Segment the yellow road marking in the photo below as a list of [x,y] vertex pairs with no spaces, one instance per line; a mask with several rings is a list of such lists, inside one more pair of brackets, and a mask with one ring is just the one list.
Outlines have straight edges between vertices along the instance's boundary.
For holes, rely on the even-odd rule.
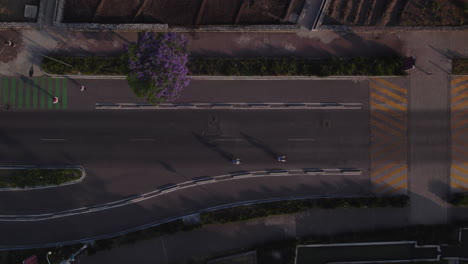
[[464,137],[468,136],[464,134],[468,134],[468,127],[466,128],[456,129],[456,133],[454,133],[452,134],[452,138],[458,138],[460,136],[464,136]]
[[379,174],[397,165],[398,165],[404,161],[402,160],[398,160],[400,161],[395,161],[386,165],[382,167],[377,170],[373,171],[371,169],[371,176],[374,177],[374,176]]
[[464,183],[468,183],[468,179],[463,177],[459,175],[454,172],[451,173],[452,178],[454,178]]
[[467,84],[461,85],[457,87],[452,89],[451,93],[454,94],[464,89],[464,88],[468,88],[468,82]]
[[402,148],[401,144],[394,144],[396,145],[391,145],[387,148],[386,148],[374,153],[371,153],[371,159],[378,159],[376,158],[382,155],[382,154],[386,154],[390,152],[396,151],[402,149]]
[[452,169],[455,169],[463,173],[464,174],[468,175],[468,170],[454,164],[452,164]]
[[453,124],[453,123],[452,121],[453,126],[452,124],[452,129],[457,129],[457,128],[462,126],[468,124],[468,118],[466,119],[465,119],[457,123]]
[[457,96],[453,98],[452,97],[451,103],[454,103],[466,97],[467,97],[468,93],[468,91],[466,92],[464,92]]
[[392,106],[402,111],[406,111],[406,106],[403,106],[399,104],[395,103],[392,101],[373,92],[371,92],[371,97],[372,97],[379,100],[380,101]]
[[402,152],[404,152],[405,151],[401,148],[400,147],[400,151],[392,153],[391,155],[385,156],[381,159],[379,160],[373,159],[373,161],[371,156],[371,170],[376,167],[382,163],[390,161],[396,157],[399,159],[397,160],[401,160]]
[[383,194],[388,194],[393,193],[400,190],[405,189],[409,186],[408,185],[406,181],[405,183],[404,183],[401,185],[386,192]]
[[464,190],[468,190],[468,187],[466,187],[457,183],[453,182],[451,182],[451,187],[454,188],[462,189]]
[[398,86],[383,79],[377,78],[371,80],[374,80],[388,86],[388,87],[392,87],[391,88],[404,94],[407,94],[407,90]]
[[370,85],[373,88],[385,94],[402,102],[403,103],[407,103],[407,102],[406,98],[403,97],[390,91],[375,84],[371,82]]
[[380,128],[385,131],[388,132],[397,136],[402,136],[402,133],[387,126],[386,126],[381,122],[375,121],[377,120],[372,119],[371,122],[371,124],[375,126]]
[[461,149],[456,146],[452,145],[452,151],[456,152],[456,155],[461,155],[465,157],[468,157],[468,153]]
[[468,77],[461,77],[459,78],[454,79],[451,81],[451,85],[452,85],[462,82],[466,80],[468,80]]
[[404,170],[406,170],[407,166],[408,165],[402,165],[404,166],[397,168],[399,169],[394,170],[386,175],[379,178],[375,179],[374,180],[375,183],[379,183],[388,179]]
[[392,187],[397,183],[403,181],[401,180],[407,179],[407,174],[404,174],[399,177],[395,178],[395,179],[388,183],[384,183],[384,185],[377,189],[378,190],[374,191],[378,193],[384,190],[385,188]]
[[406,131],[406,127],[400,123],[381,114],[377,112],[373,112],[372,115],[377,117],[382,120],[393,125],[394,126],[399,128],[404,131]]
[[404,121],[406,120],[404,115],[402,114],[400,114],[392,109],[386,107],[380,104],[373,102],[371,102],[371,106],[372,106],[381,110],[388,113],[396,118],[401,120]]
[[465,101],[457,105],[452,107],[452,111],[457,110],[461,108],[465,108],[463,107],[468,106],[468,101]]
[[452,112],[451,120],[452,118],[452,120],[457,119],[465,115],[468,115],[468,108],[467,110],[463,110],[455,112]]

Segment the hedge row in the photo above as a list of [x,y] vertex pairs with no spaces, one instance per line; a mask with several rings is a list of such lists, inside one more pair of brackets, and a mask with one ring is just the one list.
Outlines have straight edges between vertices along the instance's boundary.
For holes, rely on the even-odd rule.
[[27,187],[42,186],[53,185],[57,185],[72,181],[79,179],[82,175],[82,171],[77,169],[7,169],[3,170],[0,170],[0,188]]
[[[115,57],[100,57],[94,56],[84,57],[62,56],[49,56],[54,59],[52,60],[46,57],[41,65],[43,70],[48,73],[55,74],[72,74],[95,75],[126,75],[128,71],[127,60],[125,56]],[[63,62],[72,66],[72,67],[66,65],[55,60]]]
[[241,59],[209,58],[197,58],[190,60],[188,67],[192,75],[216,75],[239,76],[307,76],[350,75],[404,75],[402,64],[403,58],[395,56],[393,57],[378,57],[374,58],[358,57],[339,59],[338,58],[324,59],[290,58],[263,58]]
[[454,193],[451,203],[456,206],[468,206],[468,193],[456,193],[455,195]]
[[255,218],[281,214],[290,214],[299,212],[314,208],[330,209],[339,208],[347,208],[351,207],[356,208],[396,207],[404,207],[409,205],[409,196],[390,196],[388,197],[374,197],[352,198],[315,199],[282,201],[276,202],[252,205],[242,206],[224,209],[201,213],[201,224],[223,223],[246,220]]
[[[403,58],[398,56],[376,58],[357,57],[342,59],[335,58],[327,59],[285,58],[246,58],[242,59],[228,58],[191,58],[187,65],[190,71],[190,75],[253,76],[307,76],[348,75],[368,75],[372,76],[381,75],[405,75],[402,66]],[[52,74],[73,74],[96,75],[125,75],[129,72],[125,55],[118,57],[83,57],[61,56],[52,56],[52,58],[71,65],[71,67],[57,61],[45,58],[42,64],[42,69],[46,72]]]
[[468,58],[453,58],[452,61],[452,73],[456,75],[464,75],[468,74]]

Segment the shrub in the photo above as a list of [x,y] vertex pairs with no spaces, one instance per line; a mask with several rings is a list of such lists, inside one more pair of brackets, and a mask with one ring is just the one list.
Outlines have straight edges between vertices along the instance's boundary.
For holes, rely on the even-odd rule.
[[452,73],[458,75],[468,74],[468,58],[456,58],[452,59]]
[[455,195],[454,193],[451,203],[454,204],[456,206],[468,206],[468,193],[456,193]]
[[186,64],[188,60],[188,41],[184,36],[176,33],[163,33],[155,34],[147,32],[139,39],[138,43],[129,45],[127,49],[128,53],[128,63],[129,71],[127,80],[137,96],[146,98],[149,103],[157,103],[175,100],[179,95],[181,90],[189,84],[188,71]]

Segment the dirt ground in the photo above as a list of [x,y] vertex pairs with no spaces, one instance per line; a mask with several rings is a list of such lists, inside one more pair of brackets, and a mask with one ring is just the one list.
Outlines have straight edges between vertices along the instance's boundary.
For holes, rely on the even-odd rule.
[[[4,30],[0,31],[0,62],[9,62],[13,60],[17,57],[18,51],[22,49],[24,45],[22,41],[22,39],[21,34],[17,31],[9,29],[10,30]],[[4,42],[9,40],[16,44],[16,46],[14,47],[8,46],[4,44]]]
[[14,0],[16,1],[8,0],[0,0],[0,22],[35,22],[37,19],[27,18],[24,17],[24,13],[25,5],[35,5],[39,7],[39,0]]
[[462,25],[467,24],[467,18],[466,7],[468,0],[332,0],[328,9],[327,14],[323,24],[328,25],[359,25],[382,26],[415,25],[413,26],[428,25]]
[[288,20],[291,13],[299,14],[304,4],[305,0],[193,0],[115,0],[67,0],[64,15],[64,22],[79,22],[84,23],[88,22],[107,23],[167,23],[176,26],[180,25],[187,26],[209,25],[216,24],[275,24],[290,23]]

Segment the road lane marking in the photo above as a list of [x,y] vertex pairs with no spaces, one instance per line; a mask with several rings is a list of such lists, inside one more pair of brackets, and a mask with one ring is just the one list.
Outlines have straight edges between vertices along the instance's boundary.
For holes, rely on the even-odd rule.
[[467,91],[465,92],[464,92],[455,97],[452,98],[451,103],[455,103],[460,100],[466,97],[467,97],[468,93],[468,91]]
[[468,106],[468,101],[463,101],[463,102],[456,105],[457,106],[452,107],[452,111],[455,111],[456,110],[465,108],[465,106]]
[[42,141],[66,141],[66,139],[55,139],[49,138],[45,138],[43,139],[39,139]]
[[402,182],[403,180],[407,180],[407,174],[404,174],[387,183],[383,183],[383,186],[382,186],[375,190],[375,192],[379,193],[386,189],[387,188],[392,188],[392,190],[396,188],[393,187],[398,183]]
[[375,111],[371,114],[376,117],[386,122],[391,124],[395,127],[396,127],[404,131],[406,131],[406,126],[402,125],[401,123],[390,118],[385,116],[385,115],[379,113]]
[[383,194],[390,194],[398,191],[403,189],[407,189],[408,185],[407,182],[404,182],[403,184],[386,192]]
[[451,186],[452,188],[461,189],[465,191],[468,191],[468,187],[461,185],[455,182],[451,182]]
[[461,176],[454,172],[453,173],[452,171],[451,176],[454,178],[460,181],[460,182],[467,183],[468,183],[468,179]]

